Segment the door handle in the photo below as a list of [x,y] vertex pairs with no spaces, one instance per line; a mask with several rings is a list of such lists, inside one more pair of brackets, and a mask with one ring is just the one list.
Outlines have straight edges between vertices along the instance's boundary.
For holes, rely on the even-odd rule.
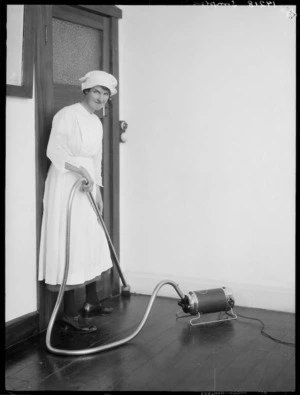
[[120,142],[126,142],[127,140],[126,129],[127,131],[128,125],[126,121],[119,121],[120,133]]

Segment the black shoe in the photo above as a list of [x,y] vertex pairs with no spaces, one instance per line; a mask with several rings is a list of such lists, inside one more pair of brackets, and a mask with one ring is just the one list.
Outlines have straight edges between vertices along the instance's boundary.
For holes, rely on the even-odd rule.
[[89,333],[93,332],[97,330],[97,327],[94,325],[90,325],[85,322],[84,321],[80,315],[74,317],[68,316],[64,314],[61,320],[63,323],[66,330],[69,326],[75,329],[79,332],[84,333]]
[[86,318],[90,317],[106,315],[112,313],[113,309],[114,308],[109,307],[105,307],[100,303],[96,304],[92,304],[85,302],[81,310],[80,311],[81,316]]

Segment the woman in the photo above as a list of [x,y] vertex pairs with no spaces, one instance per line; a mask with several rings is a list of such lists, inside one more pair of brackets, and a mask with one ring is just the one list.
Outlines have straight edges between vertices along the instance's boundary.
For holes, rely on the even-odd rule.
[[[47,149],[47,155],[51,161],[45,185],[44,203],[39,260],[39,280],[45,282],[50,290],[58,291],[63,278],[65,264],[66,226],[67,205],[71,189],[80,175],[88,180],[83,189],[91,191],[102,214],[103,204],[100,189],[102,182],[101,168],[102,162],[102,143],[103,131],[101,121],[94,112],[103,108],[112,95],[116,94],[117,81],[112,74],[96,70],[88,73],[80,79],[84,97],[82,102],[67,106],[60,110],[53,118],[52,128]],[[97,327],[87,324],[84,318],[111,313],[112,309],[102,306],[98,299],[96,289],[96,281],[102,273],[112,267],[110,252],[104,231],[98,222],[94,211],[85,193],[77,189],[73,200],[70,239],[70,262],[64,297],[64,313],[61,321],[83,333],[96,331]],[[74,289],[85,286],[86,294],[86,301],[79,313],[76,308]],[[74,165],[79,169],[74,172]]]

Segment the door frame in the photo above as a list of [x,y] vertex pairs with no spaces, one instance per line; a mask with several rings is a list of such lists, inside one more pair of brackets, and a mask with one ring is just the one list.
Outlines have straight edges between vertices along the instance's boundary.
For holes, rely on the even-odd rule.
[[[37,301],[40,320],[40,330],[44,330],[48,324],[57,295],[46,291],[44,284],[38,281],[38,265],[43,209],[43,201],[45,181],[50,163],[46,156],[46,152],[53,116],[53,70],[52,54],[52,5],[36,5],[36,39],[35,62],[35,130],[36,152],[35,160],[36,166],[36,212],[37,280]],[[108,163],[110,170],[109,193],[105,198],[110,200],[110,212],[106,215],[110,219],[108,229],[117,254],[119,255],[119,145],[120,141],[119,124],[119,95],[115,95],[110,110],[111,133],[109,141],[109,148]],[[91,12],[91,13],[109,17],[109,32],[110,48],[109,71],[119,82],[119,54],[118,31],[118,21],[122,16],[122,12],[117,6],[83,5],[75,5],[71,7]],[[120,288],[118,271],[113,266],[111,280],[112,296],[120,294]]]

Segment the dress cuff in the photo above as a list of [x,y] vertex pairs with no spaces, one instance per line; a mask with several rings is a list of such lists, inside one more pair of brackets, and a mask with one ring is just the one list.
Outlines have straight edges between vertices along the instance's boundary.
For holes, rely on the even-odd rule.
[[102,180],[97,180],[96,179],[95,184],[101,187],[103,187],[103,185]]

